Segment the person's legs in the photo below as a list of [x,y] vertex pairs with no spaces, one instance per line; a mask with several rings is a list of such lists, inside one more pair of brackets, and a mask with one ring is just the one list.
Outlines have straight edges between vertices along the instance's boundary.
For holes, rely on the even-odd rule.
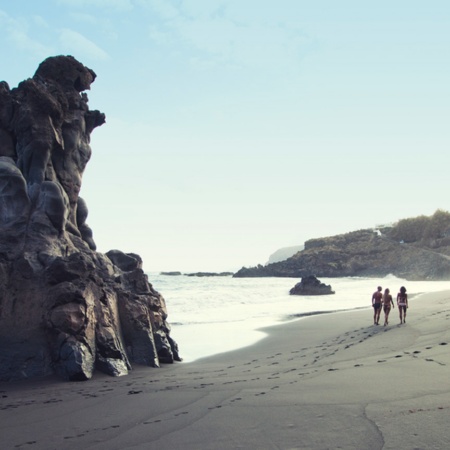
[[379,322],[381,313],[381,304],[380,304],[377,310],[377,318],[376,323],[378,326]]
[[375,305],[373,306],[374,312],[374,324],[376,324],[377,309]]
[[384,310],[385,314],[385,321],[384,325],[388,325],[388,319],[390,311],[390,307],[388,307],[386,306]]

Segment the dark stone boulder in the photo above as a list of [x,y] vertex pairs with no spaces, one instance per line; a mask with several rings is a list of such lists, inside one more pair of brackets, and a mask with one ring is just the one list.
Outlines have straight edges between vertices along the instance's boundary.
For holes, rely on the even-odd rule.
[[180,359],[177,345],[170,336],[165,299],[152,286],[142,268],[142,260],[139,255],[113,250],[105,255],[97,252],[92,231],[87,223],[88,209],[85,201],[79,197],[83,173],[91,154],[90,133],[105,122],[105,114],[88,109],[87,90],[95,79],[95,73],[70,56],[56,56],[44,61],[31,79],[26,80],[11,90],[6,82],[0,82],[0,381],[15,380],[57,374],[68,380],[89,380],[96,369],[114,376],[126,375],[134,363],[157,367],[163,362],[171,363]]
[[318,280],[314,275],[310,275],[302,278],[300,282],[295,285],[290,291],[290,295],[306,295],[310,296],[315,295],[328,295],[335,294],[330,285],[326,285]]
[[107,257],[118,267],[125,272],[129,272],[137,268],[142,269],[142,260],[139,255],[134,254],[130,253],[126,254],[118,250],[111,250],[106,253]]

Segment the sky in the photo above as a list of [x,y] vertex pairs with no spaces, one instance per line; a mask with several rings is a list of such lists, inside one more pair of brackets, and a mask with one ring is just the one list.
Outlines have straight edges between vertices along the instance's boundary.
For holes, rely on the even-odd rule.
[[81,194],[89,207],[88,221],[100,252],[116,249],[140,254],[147,272],[172,271],[233,271],[267,262],[269,256],[279,248],[303,244],[307,240],[395,222],[403,218],[434,214],[437,209],[450,210],[449,146],[450,142],[450,3],[446,0],[308,0],[14,0],[0,0],[0,78],[13,87],[35,73],[39,63],[49,56],[71,55],[98,74],[88,93],[89,107],[106,113],[106,123],[91,134],[92,156],[84,174]]

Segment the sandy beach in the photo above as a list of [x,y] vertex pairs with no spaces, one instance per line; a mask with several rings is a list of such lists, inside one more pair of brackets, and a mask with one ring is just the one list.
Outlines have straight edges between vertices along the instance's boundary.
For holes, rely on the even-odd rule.
[[95,450],[138,449],[363,449],[450,449],[450,291],[423,295],[411,300],[406,324],[399,325],[397,308],[392,311],[389,326],[373,326],[371,309],[313,316],[267,329],[268,336],[253,346],[190,363],[180,363],[156,369],[139,367],[126,377],[114,378],[99,374],[87,382],[65,382],[55,379],[0,384],[0,421],[1,449],[90,449]]

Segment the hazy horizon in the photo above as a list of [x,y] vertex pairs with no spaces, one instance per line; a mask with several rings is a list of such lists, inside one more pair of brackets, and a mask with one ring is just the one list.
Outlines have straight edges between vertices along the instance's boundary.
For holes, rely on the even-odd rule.
[[339,234],[421,215],[431,215],[438,209],[449,210],[450,80],[450,3],[442,0],[361,2],[356,0],[310,2],[298,0],[263,1],[249,0],[48,0],[44,2],[0,0],[1,78],[12,87],[33,75],[40,62],[49,56],[68,53],[96,72],[97,78],[88,92],[90,109],[98,109],[106,114],[106,124],[92,132],[92,157],[85,172],[81,194],[89,208],[88,221],[100,252],[117,249],[142,255],[145,271],[236,271],[242,267],[264,264],[277,249],[303,244],[308,239]]

